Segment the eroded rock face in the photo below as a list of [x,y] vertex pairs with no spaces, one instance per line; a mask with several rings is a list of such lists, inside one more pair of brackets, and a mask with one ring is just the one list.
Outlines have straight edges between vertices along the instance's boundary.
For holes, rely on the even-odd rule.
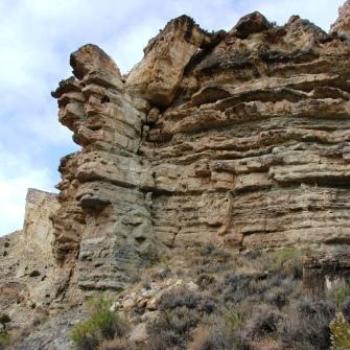
[[[340,35],[329,35],[310,22],[293,15],[285,26],[274,26],[258,12],[243,17],[229,32],[207,33],[185,15],[172,21],[146,46],[144,58],[126,77],[122,77],[117,66],[109,56],[95,45],[88,44],[73,53],[70,62],[73,69],[73,76],[61,82],[52,95],[58,100],[59,120],[74,133],[74,141],[81,146],[81,151],[62,158],[59,170],[62,175],[57,203],[46,224],[31,214],[27,217],[23,234],[40,243],[48,235],[43,246],[52,260],[55,273],[48,279],[56,292],[49,303],[68,297],[77,301],[82,290],[121,290],[139,278],[141,271],[165,255],[183,251],[188,247],[214,241],[230,249],[246,250],[294,245],[331,251],[350,243],[349,187],[350,173],[350,102],[349,65],[350,43]],[[29,195],[27,208],[37,207],[44,208],[49,197]],[[332,30],[337,31],[347,21],[348,1]]]
[[57,269],[52,249],[53,236],[53,228],[50,217],[58,208],[57,195],[33,189],[28,189],[23,230],[0,238],[0,312],[9,315],[15,328],[24,328],[29,327],[36,317],[43,317],[43,310],[57,298],[59,286],[56,282]]
[[[339,36],[329,35],[313,24],[296,16],[291,17],[286,25],[279,27],[270,23],[258,12],[242,18],[231,31],[208,34],[186,16],[173,20],[146,46],[144,59],[134,68],[124,82],[116,65],[108,55],[94,45],[86,45],[71,55],[74,76],[62,82],[52,96],[58,99],[60,121],[74,132],[74,140],[83,147],[81,151],[65,158],[61,161],[60,207],[52,218],[55,230],[54,254],[62,269],[70,270],[71,282],[83,289],[121,289],[137,278],[141,269],[173,249],[179,249],[213,240],[233,249],[240,250],[298,245],[318,250],[333,249],[350,243],[349,189],[350,103],[349,64],[350,44]],[[333,29],[342,21],[347,11],[348,2]]]
[[53,95],[58,99],[60,120],[73,131],[75,141],[83,147],[82,152],[63,158],[60,168],[62,180],[59,186],[61,207],[53,217],[55,232],[54,248],[56,257],[61,265],[74,270],[75,283],[82,289],[120,289],[137,277],[140,268],[148,264],[157,255],[156,236],[151,230],[150,197],[145,191],[139,191],[140,187],[148,185],[152,188],[154,180],[147,167],[147,162],[138,153],[141,141],[142,127],[149,105],[147,101],[127,94],[118,69],[111,59],[96,46],[89,45],[81,48],[72,55],[74,77],[62,82]]
[[265,30],[272,28],[272,24],[268,22],[268,21],[262,14],[258,12],[255,12],[242,17],[234,28],[236,36],[243,39],[248,37],[251,34],[261,32]]
[[173,99],[183,76],[184,70],[193,56],[202,48],[207,47],[212,47],[219,39],[222,34],[221,32],[210,34],[201,29],[192,19],[186,16],[181,16],[169,22],[163,30],[154,38],[150,41],[144,51],[144,59],[132,69],[126,80],[127,89],[133,94],[141,96],[145,98],[157,106],[165,107],[169,106]]
[[23,233],[24,239],[27,244],[33,247],[35,246],[35,251],[40,250],[47,255],[47,259],[50,260],[52,256],[52,251],[53,229],[50,217],[58,208],[57,195],[50,193],[34,189],[29,189],[27,195],[26,200],[25,219],[24,217]]
[[348,0],[344,3],[344,4],[339,10],[339,17],[335,23],[333,24],[331,28],[332,32],[336,33],[339,35],[344,37],[349,40],[350,38],[350,1]]
[[330,255],[326,253],[318,256],[308,256],[304,257],[303,266],[303,280],[304,288],[309,294],[314,296],[323,297],[328,293],[340,287],[346,288],[346,282],[349,278],[350,274],[350,258],[348,249],[347,251],[345,248],[343,252],[339,252]]

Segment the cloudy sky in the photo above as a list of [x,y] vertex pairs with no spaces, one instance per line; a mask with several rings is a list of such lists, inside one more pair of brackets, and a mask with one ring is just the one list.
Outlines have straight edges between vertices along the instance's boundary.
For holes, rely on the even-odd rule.
[[50,91],[56,88],[58,81],[70,75],[69,54],[85,43],[96,43],[113,57],[124,74],[138,61],[142,58],[142,50],[148,40],[164,26],[169,19],[185,13],[190,15],[204,28],[210,30],[231,29],[240,17],[257,9],[267,16],[269,20],[284,24],[292,14],[298,14],[312,21],[327,31],[330,25],[337,18],[337,9],[345,0],[168,0],[0,0],[0,94],[1,98],[0,111],[0,235],[22,227],[26,190],[31,187],[52,191],[59,178],[57,168],[60,157],[77,149],[71,140],[71,133],[57,122],[57,110],[55,101],[50,97]]

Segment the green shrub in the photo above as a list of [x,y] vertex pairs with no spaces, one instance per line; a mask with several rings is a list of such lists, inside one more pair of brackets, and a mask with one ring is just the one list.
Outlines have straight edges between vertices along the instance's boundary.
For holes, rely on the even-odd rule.
[[193,340],[190,346],[190,350],[214,350],[218,349],[223,350],[230,350],[238,348],[239,344],[237,336],[237,332],[243,322],[242,317],[239,313],[234,310],[228,309],[222,311],[221,315],[213,316],[208,320],[208,324],[204,327],[199,327],[194,335]]
[[346,320],[342,314],[341,313],[337,315],[337,316],[330,324],[331,336],[332,348],[330,349],[335,350],[346,350],[350,349],[350,323],[346,321]]
[[5,331],[1,331],[0,334],[0,350],[3,350],[8,346],[10,342],[10,338],[9,334]]
[[226,310],[228,311],[224,312],[223,317],[225,323],[230,330],[233,331],[237,330],[242,324],[243,323],[243,319],[240,313],[232,310]]
[[283,343],[286,348],[298,349],[329,350],[331,341],[329,325],[335,314],[335,306],[328,301],[317,301],[306,299],[303,300],[299,300],[293,303],[287,313],[287,317],[285,317],[279,325],[278,330],[279,335]]
[[151,350],[166,350],[171,349],[174,347],[182,349],[186,349],[186,344],[191,338],[191,332],[197,325],[200,319],[198,312],[194,309],[189,309],[184,306],[173,309],[161,311],[159,316],[157,318],[147,325],[147,331],[150,339],[147,344],[146,349]]
[[147,331],[149,335],[149,340],[146,345],[146,349],[151,350],[166,350],[174,348],[179,349],[187,349],[188,342],[192,340],[192,333],[202,319],[213,312],[215,308],[215,304],[213,300],[197,291],[192,291],[184,287],[177,287],[165,292],[164,292],[159,301],[158,308],[160,310],[158,317],[147,324]]
[[344,303],[346,299],[350,297],[350,286],[348,283],[343,286],[336,288],[330,293],[330,299],[334,301],[336,304],[338,308]]
[[191,291],[184,287],[178,287],[164,293],[161,297],[159,303],[159,308],[162,310],[173,309],[179,307],[185,306],[190,309],[194,309],[200,304],[201,300],[201,295],[192,291]]
[[128,329],[127,322],[123,319],[115,312],[110,310],[111,302],[103,298],[95,299],[90,300],[88,304],[90,316],[88,320],[79,323],[71,330],[71,338],[79,350],[91,350],[96,349],[99,344],[104,340],[108,339],[112,339],[115,337],[122,337],[127,333]]
[[345,318],[349,323],[350,321],[350,298],[348,298],[350,297],[346,298],[344,302],[342,303],[341,310]]
[[302,255],[302,251],[296,248],[292,247],[287,247],[277,250],[273,255],[271,264],[269,268],[270,271],[283,271],[300,278],[302,275],[302,264],[301,259]]
[[0,323],[2,327],[2,330],[0,330],[0,350],[2,350],[6,348],[10,341],[10,337],[6,329],[7,328],[7,324],[11,322],[11,318],[6,314],[0,314]]

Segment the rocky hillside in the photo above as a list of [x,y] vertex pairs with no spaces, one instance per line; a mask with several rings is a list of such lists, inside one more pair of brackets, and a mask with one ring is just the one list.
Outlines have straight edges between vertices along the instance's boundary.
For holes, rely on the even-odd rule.
[[[17,349],[66,349],[77,346],[83,349],[190,349],[194,350],[229,349],[330,349],[333,324],[347,326],[345,301],[350,294],[350,200],[350,0],[340,9],[339,17],[328,33],[306,20],[293,15],[283,27],[276,25],[257,12],[244,16],[230,31],[207,32],[185,15],[172,20],[144,49],[144,58],[124,77],[115,62],[99,47],[88,43],[70,55],[73,77],[61,81],[52,95],[58,102],[60,122],[74,132],[74,142],[82,146],[80,151],[62,158],[59,168],[62,177],[58,196],[30,190],[28,194],[24,230],[0,239],[1,264],[0,283],[2,317],[8,316],[8,322],[3,322],[4,345]],[[105,310],[102,298],[95,300],[95,308],[123,317],[118,329],[97,340],[82,344],[68,335],[88,318],[84,306],[86,299],[102,295],[112,304]],[[118,338],[105,345],[101,345],[105,338]],[[257,305],[262,309],[252,314]]]

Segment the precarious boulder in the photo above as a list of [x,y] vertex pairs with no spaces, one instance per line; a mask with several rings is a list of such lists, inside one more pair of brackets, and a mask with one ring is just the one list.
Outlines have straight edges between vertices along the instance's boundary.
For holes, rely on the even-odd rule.
[[93,71],[102,69],[107,72],[120,76],[120,72],[118,68],[111,58],[101,49],[97,46],[92,44],[87,44],[82,47],[78,50],[72,53],[70,57],[70,63],[73,69],[73,73],[78,79],[82,79],[89,73],[93,72]]
[[243,39],[249,36],[250,34],[255,33],[261,32],[268,29],[272,27],[272,24],[268,22],[268,21],[261,13],[257,12],[253,12],[253,13],[247,15],[241,18],[237,24],[234,28],[235,32],[238,37]]
[[129,92],[143,97],[157,106],[164,107],[169,106],[173,99],[177,89],[181,81],[185,68],[195,53],[206,47],[213,45],[217,40],[221,33],[208,33],[202,29],[189,16],[181,16],[169,22],[163,30],[154,38],[150,40],[147,46],[144,50],[144,57],[142,61],[133,68],[127,77],[126,84]]

